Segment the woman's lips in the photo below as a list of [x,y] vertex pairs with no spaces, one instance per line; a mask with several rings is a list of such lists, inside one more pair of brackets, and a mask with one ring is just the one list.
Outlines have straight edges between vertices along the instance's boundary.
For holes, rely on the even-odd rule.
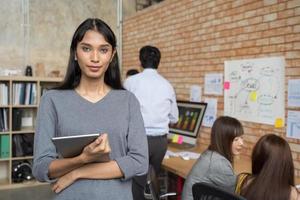
[[98,66],[88,66],[88,68],[92,71],[97,71],[102,67]]

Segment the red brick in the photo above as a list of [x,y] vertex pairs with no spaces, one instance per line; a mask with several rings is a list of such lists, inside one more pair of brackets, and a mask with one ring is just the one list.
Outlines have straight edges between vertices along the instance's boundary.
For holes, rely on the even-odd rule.
[[294,15],[294,9],[288,9],[290,10],[286,10],[279,12],[278,13],[278,18],[280,19],[284,18],[293,17]]
[[300,5],[300,1],[298,0],[291,0],[287,2],[287,8],[292,8],[299,7]]
[[277,3],[277,0],[265,0],[263,1],[264,5],[265,6],[272,5]]
[[296,33],[300,33],[300,25],[295,25],[293,28],[293,32]]
[[300,50],[300,42],[295,42],[293,45],[293,49],[296,50]]
[[273,21],[277,19],[277,13],[273,13],[269,14],[263,16],[263,21],[266,22]]
[[289,35],[285,35],[285,41],[288,42],[300,41],[300,34],[287,34]]
[[300,21],[300,16],[294,16],[296,17],[292,17],[288,18],[286,23],[288,24],[286,25],[299,25]]
[[262,38],[264,39],[260,39],[256,40],[256,46],[267,45],[269,45],[270,41],[269,43],[269,38]]
[[284,36],[278,36],[276,37],[271,37],[270,40],[270,44],[279,44],[284,43]]
[[282,27],[287,25],[286,19],[280,19],[282,20],[278,20],[270,22],[269,21],[269,26],[271,29],[274,28]]
[[300,58],[300,51],[289,51],[291,52],[286,52],[286,55],[285,56],[287,59],[292,58]]

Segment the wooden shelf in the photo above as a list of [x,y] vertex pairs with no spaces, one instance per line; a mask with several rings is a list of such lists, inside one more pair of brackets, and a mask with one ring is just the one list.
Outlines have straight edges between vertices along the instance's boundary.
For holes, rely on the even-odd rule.
[[8,181],[9,180],[3,180],[3,183],[0,182],[0,190],[12,189],[28,187],[33,187],[35,186],[46,185],[50,183],[42,183],[35,180],[29,181],[25,181],[21,183],[13,183],[9,184]]
[[7,105],[0,105],[0,108],[7,108],[7,109],[11,106]]
[[12,108],[38,108],[38,105],[12,105]]
[[9,179],[0,179],[0,188],[5,187],[11,185],[9,183]]
[[22,76],[0,76],[0,81],[6,81],[23,82],[50,82],[57,83],[62,81],[62,78],[46,77],[38,77]]
[[32,128],[25,129],[27,128],[24,129],[23,127],[20,131],[12,131],[11,134],[27,134],[34,133],[34,129]]
[[29,160],[33,159],[33,156],[26,156],[22,157],[12,157],[11,159],[12,161],[21,160]]
[[[10,151],[9,155],[12,156],[8,158],[0,158],[0,167],[2,166],[0,173],[1,177],[0,182],[0,190],[3,189],[25,187],[40,185],[42,184],[34,180],[21,183],[13,183],[12,178],[12,171],[11,173],[13,163],[17,161],[28,160],[32,160],[33,156],[12,157],[13,151],[13,138],[21,134],[34,134],[35,130],[34,131],[35,126],[34,122],[38,109],[40,98],[41,92],[43,88],[56,85],[62,81],[62,78],[38,77],[14,76],[0,76],[0,83],[5,83],[8,87],[8,105],[0,105],[1,113],[2,109],[6,109],[7,113],[7,119],[8,131],[0,132],[0,136],[5,135],[9,135],[9,143]],[[33,126],[31,127],[22,128],[21,124],[21,130],[17,131],[12,131],[13,119],[13,114],[16,109],[20,109],[24,112],[22,112],[26,118],[28,113],[32,114],[33,120]],[[13,97],[20,95],[20,98],[28,98],[28,93],[26,96],[27,91],[30,91],[29,95],[30,99],[35,97],[35,101],[30,102],[35,104],[23,105],[13,105]],[[18,85],[20,83],[26,83],[25,86],[30,85],[30,90],[29,90],[25,90],[25,93],[20,92],[20,90],[14,90],[14,85]],[[34,83],[32,84],[26,84],[28,83]],[[32,90],[34,87],[36,90]],[[36,93],[31,93],[33,91]],[[19,102],[24,102],[23,100]]]

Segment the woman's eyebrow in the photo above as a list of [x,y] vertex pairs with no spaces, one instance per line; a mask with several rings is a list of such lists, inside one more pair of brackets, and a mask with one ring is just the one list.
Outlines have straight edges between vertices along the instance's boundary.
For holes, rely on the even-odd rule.
[[93,46],[91,44],[87,43],[81,43],[78,45],[91,46]]
[[[82,45],[92,47],[92,45],[88,43],[83,43],[85,42],[79,44]],[[110,47],[110,45],[108,44],[103,44],[98,47]]]

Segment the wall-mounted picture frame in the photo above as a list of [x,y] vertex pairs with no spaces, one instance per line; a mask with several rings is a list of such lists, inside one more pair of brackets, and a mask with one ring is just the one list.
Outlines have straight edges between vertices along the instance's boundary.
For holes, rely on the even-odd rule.
[[177,101],[178,108],[179,112],[179,118],[177,123],[175,124],[170,125],[170,133],[183,135],[196,138],[198,135],[199,130],[202,123],[206,108],[207,108],[207,103],[201,102],[178,101]]

